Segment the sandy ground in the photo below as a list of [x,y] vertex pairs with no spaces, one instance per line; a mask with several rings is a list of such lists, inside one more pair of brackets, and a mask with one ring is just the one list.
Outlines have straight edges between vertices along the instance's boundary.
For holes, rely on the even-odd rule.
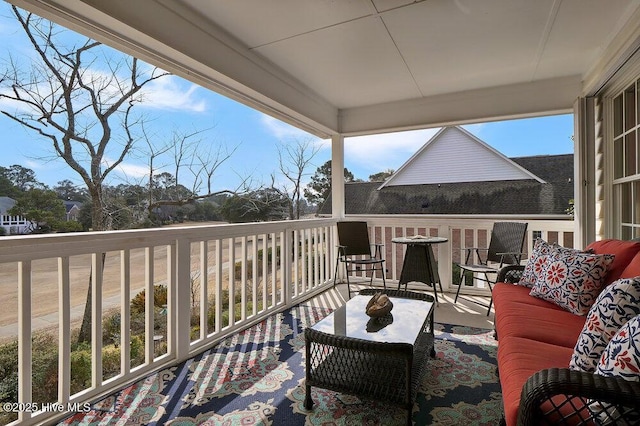
[[[33,329],[48,328],[57,324],[59,291],[58,282],[57,259],[48,259],[32,263],[32,307]],[[17,264],[0,264],[0,294],[2,294],[2,308],[0,312],[0,338],[17,334],[18,306]],[[81,318],[84,309],[90,277],[91,255],[74,256],[70,260],[70,270],[72,319]],[[120,252],[113,252],[106,255],[103,280],[103,305],[105,310],[115,306],[119,306],[121,290],[120,277]],[[131,273],[131,291],[130,298],[144,289],[145,275],[145,252],[143,248],[130,251]],[[154,284],[166,283],[167,278],[166,265],[167,252],[165,247],[156,247],[154,251]],[[192,247],[192,270],[199,269],[199,244]],[[223,250],[223,262],[228,262],[228,250]],[[208,253],[211,260],[215,257],[213,246]],[[211,223],[198,223],[198,225],[206,225]]]

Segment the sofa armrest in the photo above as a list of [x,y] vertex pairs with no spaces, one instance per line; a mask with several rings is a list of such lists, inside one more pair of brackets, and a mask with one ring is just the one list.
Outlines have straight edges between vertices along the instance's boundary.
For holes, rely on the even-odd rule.
[[[523,387],[518,412],[518,424],[523,426],[547,424],[560,425],[589,424],[588,419],[597,414],[603,424],[636,424],[640,413],[637,408],[640,397],[640,382],[633,382],[617,377],[606,377],[590,373],[571,370],[567,368],[552,368],[538,371],[529,378]],[[591,410],[586,406],[591,405]]]
[[518,282],[524,270],[524,265],[508,265],[501,268],[498,273],[496,280],[496,282],[514,283]]

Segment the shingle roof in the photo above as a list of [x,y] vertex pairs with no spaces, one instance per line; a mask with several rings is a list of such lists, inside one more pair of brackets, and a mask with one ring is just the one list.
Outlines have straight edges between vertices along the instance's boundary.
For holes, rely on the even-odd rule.
[[[522,180],[392,186],[384,187],[379,190],[380,182],[354,182],[345,184],[345,210],[347,214],[564,214],[573,195],[573,154],[513,158],[511,159],[547,182],[540,183],[533,179]],[[319,214],[331,214],[331,201],[330,197],[320,209]]]

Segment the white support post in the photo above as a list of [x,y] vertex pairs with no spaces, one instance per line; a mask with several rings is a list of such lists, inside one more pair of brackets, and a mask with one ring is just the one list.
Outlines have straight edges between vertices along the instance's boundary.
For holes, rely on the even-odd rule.
[[[331,179],[332,209],[332,217],[340,220],[345,218],[345,191],[344,168],[344,136],[340,134],[336,134],[332,136],[332,156]],[[333,244],[329,249],[332,259],[337,259],[337,250],[336,246],[339,241],[336,226],[333,229]],[[334,280],[338,277],[341,282],[344,277],[344,271],[340,267]]]
[[340,219],[345,218],[345,195],[344,164],[344,136],[337,134],[332,136],[332,149],[331,172],[332,215],[332,217]]

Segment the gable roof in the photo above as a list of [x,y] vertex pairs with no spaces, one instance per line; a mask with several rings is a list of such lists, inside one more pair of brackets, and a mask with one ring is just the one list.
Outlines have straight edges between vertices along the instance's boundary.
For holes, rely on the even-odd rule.
[[[511,158],[511,161],[529,170],[544,179],[544,184],[534,179],[507,180],[478,182],[463,182],[393,186],[381,187],[379,182],[353,182],[345,184],[345,214],[535,214],[565,214],[573,195],[573,154]],[[331,214],[331,195],[317,213],[323,215]]]
[[532,179],[544,184],[544,180],[504,155],[461,127],[457,126],[443,128],[427,142],[388,179],[379,188],[401,185],[434,184],[470,182],[478,182]]

